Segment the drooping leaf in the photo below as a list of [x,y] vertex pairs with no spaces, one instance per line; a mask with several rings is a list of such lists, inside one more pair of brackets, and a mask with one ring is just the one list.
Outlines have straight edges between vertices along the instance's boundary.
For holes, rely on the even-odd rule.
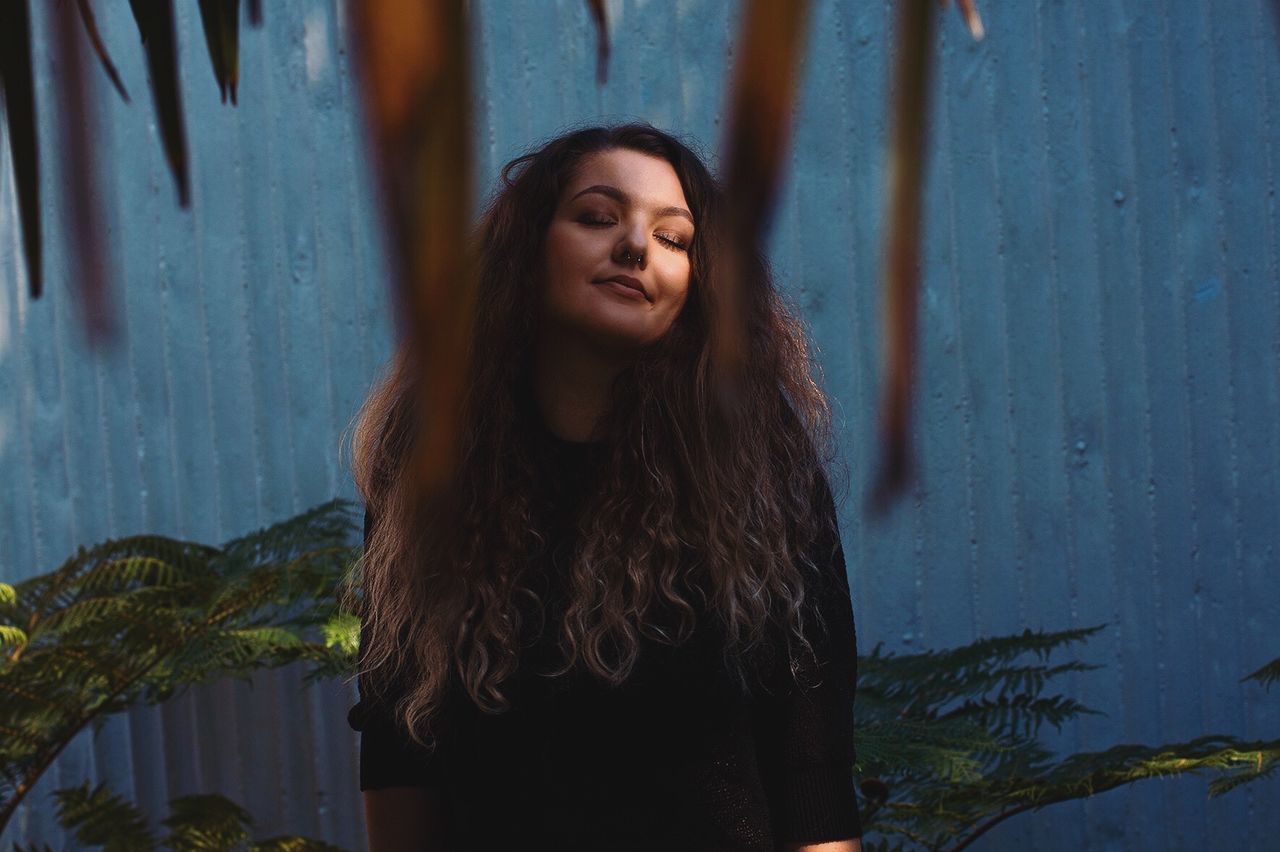
[[596,26],[597,34],[597,84],[602,86],[606,82],[608,61],[610,52],[607,15],[604,0],[587,0],[588,7]]
[[260,0],[246,0],[248,11],[248,16],[250,24],[255,27],[260,27],[263,22],[262,4]]
[[769,0],[750,0],[744,8],[733,78],[730,84],[727,124],[722,146],[730,244],[724,277],[723,310],[713,330],[713,344],[722,387],[735,387],[746,358],[746,319],[738,284],[743,272],[755,263],[754,254],[770,224],[791,135],[791,122],[807,32],[809,0],[780,3]]
[[102,41],[89,0],[76,0],[85,29],[93,48],[110,80],[125,102],[130,102],[130,97],[107,50],[105,45]]
[[447,480],[455,462],[476,300],[476,261],[468,227],[472,203],[471,72],[464,0],[388,0],[377,3],[349,3],[355,63],[363,92],[364,113],[369,123],[381,200],[389,236],[397,331],[416,363],[425,365],[424,392],[418,400],[425,433],[410,464],[415,488],[431,494]]
[[[933,56],[934,9],[929,0],[904,0],[896,5],[897,46],[891,97],[892,124],[888,155],[886,235],[881,286],[883,378],[878,427],[881,445],[878,469],[865,505],[871,514],[882,515],[905,490],[916,472],[910,436],[916,365],[916,353],[926,125],[930,97]],[[975,41],[984,38],[984,30],[974,0],[957,0],[957,6]]]
[[79,14],[69,1],[51,4],[53,48],[59,59],[60,72],[54,76],[59,134],[59,151],[62,157],[61,179],[63,200],[69,216],[74,260],[70,277],[79,290],[81,315],[91,345],[100,345],[116,335],[109,299],[106,254],[104,248],[104,216],[99,204],[100,194],[96,190],[97,174],[94,132],[96,113],[92,105],[82,53]]
[[31,298],[38,299],[43,291],[42,235],[39,190],[39,153],[32,70],[29,0],[6,0],[0,3],[0,88],[10,144]]
[[915,376],[917,312],[925,135],[933,54],[934,4],[929,0],[901,0],[897,5],[897,46],[892,91],[892,123],[888,154],[886,240],[881,286],[883,359],[885,364],[879,423],[881,445],[879,466],[867,506],[881,516],[904,490],[914,473],[910,436],[911,401]]
[[199,8],[207,47],[215,78],[218,83],[221,99],[225,104],[229,91],[231,102],[235,106],[239,67],[239,53],[238,48],[240,0],[199,0]]
[[188,208],[190,194],[186,137],[178,72],[178,61],[172,0],[130,0],[130,5],[145,51],[153,96],[165,152],[173,175],[181,207]]
[[[956,0],[957,8],[974,40],[982,40],[985,36],[985,30],[974,0]],[[940,4],[946,6],[947,0],[939,0]]]

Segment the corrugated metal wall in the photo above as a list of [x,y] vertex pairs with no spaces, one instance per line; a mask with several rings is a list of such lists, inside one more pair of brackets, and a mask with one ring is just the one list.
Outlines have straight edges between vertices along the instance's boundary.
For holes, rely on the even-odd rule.
[[[1212,731],[1258,738],[1280,734],[1278,699],[1238,678],[1280,652],[1277,525],[1280,520],[1280,286],[1273,113],[1280,95],[1280,32],[1266,0],[981,3],[989,38],[972,44],[953,12],[944,16],[929,186],[917,445],[922,484],[883,528],[863,521],[854,494],[843,512],[861,644],[910,650],[1031,628],[1109,624],[1080,654],[1106,668],[1064,681],[1064,690],[1107,713],[1065,728],[1054,744],[1070,750],[1181,740]],[[52,569],[78,545],[145,530],[219,542],[337,495],[354,496],[338,441],[390,346],[382,254],[354,109],[341,3],[296,0],[266,4],[267,27],[244,32],[239,107],[219,103],[193,4],[177,4],[193,174],[193,209],[180,212],[157,137],[136,31],[124,5],[98,3],[100,25],[134,99],[123,105],[94,68],[111,245],[124,345],[104,358],[90,357],[67,289],[73,276],[57,203],[49,56],[43,8],[36,18],[48,256],[47,297],[28,301],[8,161],[0,174],[0,577],[9,581]],[[816,2],[792,162],[770,247],[781,279],[806,308],[843,426],[842,439],[859,491],[872,473],[878,374],[878,274],[889,3]],[[358,849],[362,831],[346,686],[302,692],[297,669],[199,689],[158,709],[133,711],[69,747],[2,839],[61,843],[48,791],[89,778],[104,778],[155,814],[173,794],[218,790],[248,806],[262,834],[300,832]],[[595,88],[593,31],[582,2],[476,2],[480,175],[486,189],[504,160],[571,123],[643,117],[717,149],[739,3],[659,0],[610,1],[614,55],[606,88]],[[1276,781],[1207,802],[1201,778],[1153,782],[1021,817],[988,834],[981,849],[1265,849],[1280,829]]]

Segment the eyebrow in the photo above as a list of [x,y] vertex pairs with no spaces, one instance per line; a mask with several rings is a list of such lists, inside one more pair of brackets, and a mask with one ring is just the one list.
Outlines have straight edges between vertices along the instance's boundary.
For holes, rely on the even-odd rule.
[[[623,204],[629,204],[631,200],[630,196],[619,188],[605,184],[595,184],[582,189],[572,197],[571,201],[582,195],[589,193],[598,193],[614,199]],[[668,206],[655,211],[659,217],[668,216],[674,216],[686,218],[690,223],[694,223],[693,217],[687,209],[676,206]]]

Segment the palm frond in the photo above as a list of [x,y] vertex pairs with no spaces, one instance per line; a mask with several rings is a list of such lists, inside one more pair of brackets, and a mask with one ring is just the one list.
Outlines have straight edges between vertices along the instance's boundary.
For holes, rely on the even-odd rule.
[[0,102],[4,110],[15,183],[31,299],[39,299],[43,289],[42,222],[40,213],[39,148],[37,140],[37,120],[34,93],[29,0],[9,0],[0,4]]
[[76,0],[86,33],[97,56],[110,81],[125,102],[130,102],[130,98],[97,28],[96,19],[92,10],[89,0]]
[[143,45],[164,149],[177,189],[180,207],[187,208],[190,202],[190,185],[185,125],[178,74],[177,40],[171,0],[130,0],[130,5]]
[[207,47],[215,78],[218,83],[221,99],[225,104],[229,91],[231,102],[235,106],[239,72],[239,14],[240,0],[199,0],[198,4]]

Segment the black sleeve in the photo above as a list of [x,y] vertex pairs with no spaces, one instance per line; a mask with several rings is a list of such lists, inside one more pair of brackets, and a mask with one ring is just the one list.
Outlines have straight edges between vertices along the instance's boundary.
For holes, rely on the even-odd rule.
[[[377,700],[368,690],[370,673],[362,673],[358,679],[359,701],[348,710],[348,725],[360,733],[359,766],[359,787],[361,791],[393,787],[432,787],[440,784],[441,764],[438,745],[434,752],[413,741],[390,712],[390,706],[400,689],[389,690]],[[367,546],[372,525],[371,514],[366,507],[364,522],[364,541]],[[367,629],[362,621],[360,648],[366,647]]]
[[804,630],[819,667],[815,675],[810,658],[803,654],[805,680],[798,684],[785,664],[774,692],[760,700],[758,737],[759,751],[771,800],[775,835],[778,843],[818,843],[861,837],[862,829],[852,772],[856,756],[853,706],[857,676],[857,650],[853,610],[846,567],[831,489],[824,476],[815,509],[831,527],[818,536],[811,556],[823,575],[813,592],[826,621],[825,632],[808,616]]

